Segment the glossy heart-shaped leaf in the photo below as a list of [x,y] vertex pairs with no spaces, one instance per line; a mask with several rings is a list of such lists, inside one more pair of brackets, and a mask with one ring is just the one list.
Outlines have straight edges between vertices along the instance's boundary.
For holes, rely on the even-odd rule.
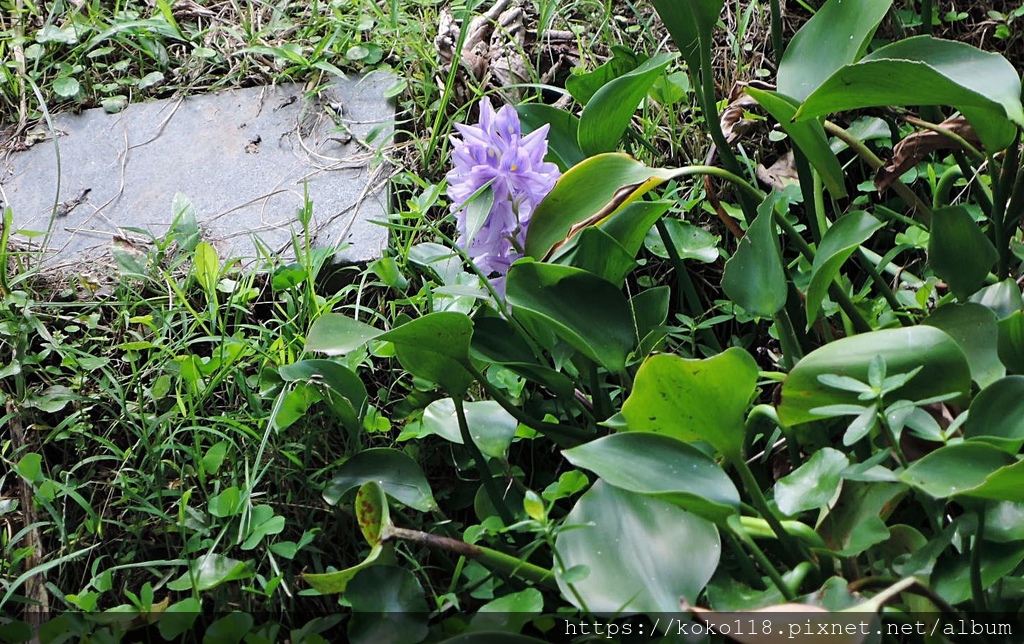
[[831,405],[861,404],[855,393],[834,388],[820,382],[819,377],[826,374],[844,376],[866,382],[871,362],[879,355],[885,360],[887,373],[891,375],[907,373],[920,366],[923,371],[889,396],[893,399],[918,400],[953,393],[964,399],[970,391],[971,375],[967,360],[958,344],[945,332],[931,326],[916,326],[906,328],[881,330],[836,340],[808,354],[793,368],[783,384],[782,401],[778,408],[779,419],[786,425],[792,426],[825,417],[810,410]]
[[324,490],[323,495],[326,502],[330,505],[335,505],[350,490],[361,486],[368,481],[376,481],[389,496],[408,506],[424,512],[432,511],[437,507],[428,484],[418,463],[404,452],[389,448],[373,448],[359,452],[344,462],[338,469],[334,477]]
[[810,94],[796,114],[797,120],[825,115],[832,112],[868,107],[918,105],[950,105],[962,110],[986,147],[994,152],[1012,143],[1014,132],[1011,122],[1024,126],[1024,108],[1021,103],[1021,81],[1012,64],[1000,55],[983,51],[964,43],[919,36],[894,42],[873,52],[856,63],[840,68]]
[[613,151],[629,124],[638,105],[644,98],[657,78],[662,74],[669,63],[675,58],[675,54],[663,52],[655,55],[635,68],[608,82],[597,91],[586,104],[580,117],[578,136],[580,149],[588,156]]
[[577,350],[610,371],[617,373],[623,369],[627,358],[637,341],[629,304],[620,290],[609,282],[587,271],[567,266],[529,262],[519,262],[510,269],[506,285],[506,299],[513,308],[513,316],[528,318],[548,329]]
[[650,168],[625,154],[609,153],[591,157],[573,167],[562,176],[551,191],[532,214],[526,240],[526,255],[542,259],[554,245],[564,240],[574,225],[596,218],[594,224],[609,217],[674,175],[671,170]]
[[628,252],[621,244],[610,235],[598,227],[588,227],[579,233],[572,244],[552,258],[552,263],[571,266],[588,271],[617,286],[621,287],[626,277],[637,265],[633,255]]
[[1000,361],[998,353],[998,328],[995,314],[989,309],[979,304],[968,303],[957,305],[948,305],[937,308],[923,323],[943,330],[959,344],[969,364],[973,380],[983,389],[1005,375],[1006,369]]
[[844,66],[857,60],[863,55],[875,31],[892,4],[892,0],[830,0],[822,5],[791,39],[779,65],[777,84],[779,92],[802,102],[835,72]]
[[[995,446],[982,442],[971,441],[945,446],[912,463],[900,476],[902,480],[936,498],[945,498],[960,496],[991,498],[992,487],[985,488],[990,477],[1012,465],[1021,465],[1014,457]],[[1017,501],[1024,500],[1024,477],[1019,480],[1020,486],[1013,498],[1002,498],[997,500]],[[996,486],[1006,476],[1005,472],[996,478]],[[1010,475],[1024,474],[1018,466]]]
[[929,263],[937,275],[947,282],[960,301],[964,301],[981,287],[998,258],[997,250],[964,206],[953,206],[934,210],[928,248]]
[[[487,456],[499,458],[504,456],[515,435],[518,422],[495,401],[476,401],[463,403],[470,434],[482,453]],[[424,411],[422,421],[424,429],[457,444],[464,444],[457,418],[454,403],[450,397],[432,402]]]
[[882,222],[864,211],[854,211],[840,218],[825,233],[815,254],[806,299],[808,329],[813,325],[829,286],[837,277],[842,266],[862,243],[868,240],[875,231],[882,227]]
[[593,471],[606,483],[622,489],[657,498],[716,522],[723,522],[725,517],[739,511],[740,497],[733,482],[713,460],[692,446],[667,436],[644,432],[631,432],[610,435],[562,452],[564,457],[573,465]]
[[473,331],[472,321],[464,314],[452,312],[435,312],[415,319],[380,336],[380,339],[392,342],[395,346],[397,358],[404,368],[414,375],[436,383],[453,395],[462,395],[474,379],[466,368],[469,364],[469,349]]
[[[635,613],[676,612],[681,597],[694,601],[717,568],[721,552],[721,544],[718,532],[712,523],[663,501],[626,491],[599,480],[576,504],[565,519],[564,526],[574,528],[560,530],[555,543],[558,559],[564,567],[556,577],[564,599],[594,614],[628,615]],[[685,548],[686,556],[680,556],[680,548]]]
[[308,351],[316,351],[330,355],[344,355],[362,346],[384,332],[344,315],[335,313],[327,313],[318,318],[311,327],[307,336],[305,348]]
[[780,197],[779,193],[773,193],[759,206],[757,215],[733,256],[726,264],[722,280],[722,288],[731,299],[752,315],[770,318],[780,311],[785,304],[788,292],[787,281],[775,231],[773,210]]
[[416,577],[409,571],[396,566],[382,565],[364,569],[358,572],[349,583],[345,591],[345,597],[351,605],[352,615],[347,628],[347,641],[357,644],[376,644],[384,642],[406,642],[414,644],[425,638],[428,632],[427,620],[429,616],[423,589]]
[[1017,454],[1024,443],[1024,376],[1017,375],[1000,379],[983,389],[972,401],[967,419],[963,426],[964,439],[982,441],[997,446],[1012,455]]
[[826,447],[816,452],[804,463],[794,471],[780,479],[775,486],[775,499],[780,511],[791,517],[805,511],[825,507],[836,495],[842,480],[842,472],[849,464],[849,459],[840,451]]
[[641,366],[636,376],[633,390],[621,409],[630,430],[664,434],[685,442],[706,441],[728,457],[737,457],[741,454],[745,431],[744,416],[755,390],[758,373],[757,364],[747,352],[737,347],[733,347],[718,355],[704,360],[692,360],[666,354],[650,356]]

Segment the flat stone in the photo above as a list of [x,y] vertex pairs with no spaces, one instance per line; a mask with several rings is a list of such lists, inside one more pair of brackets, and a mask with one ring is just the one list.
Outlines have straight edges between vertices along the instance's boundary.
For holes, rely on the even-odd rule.
[[395,77],[385,73],[372,73],[367,76],[336,81],[311,100],[297,84],[223,91],[211,94],[133,104],[115,115],[98,108],[54,117],[57,135],[11,155],[0,166],[0,201],[12,208],[17,241],[38,245],[43,237],[23,233],[51,229],[44,261],[50,265],[73,263],[92,257],[109,256],[113,241],[146,244],[146,235],[132,229],[142,229],[160,239],[175,219],[173,203],[191,202],[204,239],[213,244],[222,258],[252,259],[263,256],[259,248],[290,257],[292,234],[303,231],[296,215],[303,206],[306,192],[312,203],[311,231],[315,247],[332,247],[347,244],[334,258],[341,263],[363,263],[380,257],[387,244],[387,228],[372,222],[386,219],[388,167],[379,148],[391,141],[395,109],[383,96]]

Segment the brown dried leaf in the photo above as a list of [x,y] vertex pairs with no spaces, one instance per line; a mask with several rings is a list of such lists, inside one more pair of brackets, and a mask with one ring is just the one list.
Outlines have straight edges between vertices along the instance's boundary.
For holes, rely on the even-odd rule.
[[[906,137],[894,147],[892,159],[886,165],[879,169],[874,180],[874,185],[879,192],[883,191],[902,175],[930,154],[939,150],[954,148],[958,147],[955,141],[940,133],[930,130],[921,130]],[[959,136],[976,147],[981,145],[980,141],[970,125],[961,115],[944,121],[938,126]]]

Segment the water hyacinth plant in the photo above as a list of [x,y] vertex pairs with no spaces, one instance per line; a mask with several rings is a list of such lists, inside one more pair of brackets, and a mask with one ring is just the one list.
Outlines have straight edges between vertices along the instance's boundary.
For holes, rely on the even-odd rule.
[[456,218],[459,236],[457,242],[484,275],[498,274],[494,285],[500,289],[504,276],[513,262],[523,256],[526,233],[533,211],[553,187],[561,174],[554,163],[546,162],[548,124],[523,137],[518,114],[510,104],[495,112],[488,98],[480,100],[480,122],[476,126],[456,124],[462,139],[453,137],[453,169],[447,174],[448,192]]

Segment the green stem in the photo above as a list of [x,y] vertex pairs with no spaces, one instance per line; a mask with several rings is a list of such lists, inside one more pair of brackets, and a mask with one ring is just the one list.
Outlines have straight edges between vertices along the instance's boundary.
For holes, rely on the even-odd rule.
[[781,575],[771,562],[764,552],[756,543],[740,526],[731,524],[731,521],[729,527],[742,544],[745,545],[753,557],[768,576],[773,583],[787,601],[792,601],[795,597],[788,584],[786,584]]
[[797,441],[793,439],[790,428],[782,424],[778,416],[777,411],[773,406],[766,404],[757,404],[750,412],[747,417],[745,425],[745,433],[749,441],[757,422],[761,420],[766,420],[781,431],[785,439],[791,463],[795,469],[801,462]]
[[752,563],[750,559],[743,550],[741,543],[732,530],[721,530],[720,532],[725,538],[726,542],[730,548],[736,555],[732,560],[737,562],[748,585],[752,587],[763,589],[763,579]]
[[984,536],[985,520],[985,509],[984,505],[976,512],[977,518],[977,528],[973,537],[970,559],[970,580],[974,605],[973,610],[982,612],[986,610],[986,601],[981,574],[981,549]]
[[[703,42],[699,44],[700,56],[700,71],[701,81],[698,93],[706,127],[712,138],[720,159],[726,170],[738,178],[742,171],[741,167],[728,142],[721,128],[720,119],[717,107],[712,51],[710,45]],[[740,204],[744,212],[746,220],[750,223],[756,216],[756,204],[741,192],[740,196]]]
[[508,554],[489,548],[467,543],[463,541],[415,530],[388,526],[383,535],[384,540],[398,539],[441,550],[478,561],[482,564],[505,573],[533,583],[542,585],[551,590],[558,590],[554,575],[551,571]]
[[475,442],[470,432],[465,414],[463,399],[459,396],[452,396],[460,432],[464,446],[470,454],[474,461],[482,482],[485,492],[506,526],[511,526],[515,522],[515,518],[495,484],[494,478],[484,457]]
[[604,421],[612,415],[613,405],[607,391],[604,388],[599,375],[597,364],[587,358],[583,358],[587,363],[584,368],[586,372],[590,384],[591,396],[594,407],[595,416],[598,421]]
[[792,368],[804,355],[794,329],[792,321],[786,308],[782,308],[774,317],[775,325],[783,352],[783,367],[788,370]]
[[972,167],[964,152],[961,150],[956,149],[952,151],[952,155],[966,178],[977,186],[978,190],[971,194],[975,194],[978,204],[986,216],[991,216],[993,204],[991,195],[988,188],[977,176],[978,172]]
[[[681,257],[662,218],[659,218],[655,225],[661,239],[668,253],[670,262],[675,270],[677,282],[680,288],[680,309],[685,310],[695,317],[703,313],[703,305],[689,275],[687,268]],[[717,351],[721,351],[722,347],[711,329],[702,329],[696,332],[700,339]]]
[[[863,248],[857,248],[859,262],[881,293],[895,314],[902,310],[902,306],[888,283],[868,257]],[[897,318],[900,322],[902,326],[910,326],[912,322],[897,314]]]
[[768,522],[793,565],[808,559],[798,543],[782,526],[779,518],[775,516],[761,490],[760,485],[742,456],[738,458],[729,459],[739,474],[743,485],[750,497],[753,505],[758,512]]
[[815,219],[817,231],[816,240],[819,244],[821,239],[825,234],[829,226],[827,217],[825,213],[824,188],[822,179],[819,173],[812,170],[813,180],[813,194],[816,218]]
[[774,62],[777,70],[779,66],[784,53],[782,31],[782,17],[780,4],[780,0],[770,0],[771,28],[771,35],[772,41]]
[[[850,133],[832,122],[825,120],[824,125],[826,132],[838,138],[848,145],[853,151],[873,169],[877,170],[886,164],[879,158],[862,142]],[[932,211],[908,186],[897,179],[890,185],[906,203],[914,209],[914,214],[926,227],[930,225],[932,217]]]
[[1004,225],[1009,233],[1011,228],[1017,224],[1024,215],[1024,165],[1022,165],[1014,182],[1008,203]]
[[[859,333],[864,333],[872,331],[872,327],[857,309],[850,298],[834,280],[829,287],[829,295],[836,302],[851,321],[855,330]],[[788,221],[782,213],[775,211],[775,220],[805,258],[813,263],[814,257],[814,252],[806,241],[801,237],[799,233]]]
[[922,0],[921,5],[922,33],[926,35],[932,35],[933,31],[933,4],[932,0]]
[[950,204],[949,193],[956,180],[963,177],[963,171],[957,166],[951,166],[943,172],[936,184],[933,194],[932,203],[933,209],[938,209],[943,203]]

